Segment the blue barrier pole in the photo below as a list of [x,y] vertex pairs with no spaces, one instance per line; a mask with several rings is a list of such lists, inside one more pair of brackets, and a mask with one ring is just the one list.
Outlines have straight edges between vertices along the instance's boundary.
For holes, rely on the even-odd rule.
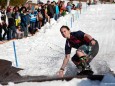
[[74,14],[72,14],[73,20],[74,23]]
[[78,17],[77,11],[76,12],[76,21]]
[[79,18],[79,14],[77,10],[77,14],[76,12],[77,16],[77,18]]
[[86,11],[87,9],[87,2],[86,4]]
[[86,9],[86,8],[84,6],[83,11],[84,13]]
[[71,28],[72,26],[72,16],[71,18]]
[[87,3],[86,5],[86,11],[87,9]]
[[79,12],[78,14],[78,19],[79,17]]
[[18,62],[16,53],[15,42],[13,40],[13,43],[14,53],[16,65],[17,68],[18,66]]

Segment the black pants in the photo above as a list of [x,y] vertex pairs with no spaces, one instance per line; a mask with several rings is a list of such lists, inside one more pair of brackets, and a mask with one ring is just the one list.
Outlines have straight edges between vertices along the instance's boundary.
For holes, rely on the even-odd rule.
[[2,41],[2,25],[0,25],[0,41]]
[[7,27],[4,27],[3,29],[4,31],[3,38],[5,41],[5,36],[8,35],[8,31]]
[[92,46],[91,53],[88,57],[90,58],[89,61],[90,63],[91,61],[97,54],[99,50],[99,45],[97,41],[98,40],[94,40],[96,41],[96,44]]

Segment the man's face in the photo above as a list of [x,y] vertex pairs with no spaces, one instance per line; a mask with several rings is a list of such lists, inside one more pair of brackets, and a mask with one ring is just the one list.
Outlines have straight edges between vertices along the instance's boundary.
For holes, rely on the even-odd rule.
[[62,28],[60,31],[63,37],[65,38],[69,38],[70,34],[70,30],[65,29],[67,28]]

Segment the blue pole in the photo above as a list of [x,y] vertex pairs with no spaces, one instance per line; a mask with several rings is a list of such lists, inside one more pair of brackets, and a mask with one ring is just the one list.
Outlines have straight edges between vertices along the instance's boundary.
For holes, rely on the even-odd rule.
[[67,23],[66,21],[66,25],[67,27]]
[[85,12],[85,10],[87,9],[83,8],[83,12]]
[[71,18],[71,28],[72,26],[72,16]]
[[79,17],[79,12],[78,14],[78,19]]
[[13,43],[14,53],[16,65],[17,68],[18,66],[17,56],[16,53],[15,42],[13,40]]
[[78,18],[78,14],[76,10],[76,20]]
[[87,9],[87,2],[86,4],[86,11]]
[[79,18],[79,14],[77,10],[77,14],[76,12],[77,16],[77,18]]
[[73,15],[73,23],[74,21],[74,13]]

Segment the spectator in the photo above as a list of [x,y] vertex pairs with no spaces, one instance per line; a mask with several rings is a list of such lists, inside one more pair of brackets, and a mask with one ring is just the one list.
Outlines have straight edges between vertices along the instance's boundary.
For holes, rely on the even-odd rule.
[[75,4],[72,4],[72,10],[76,10],[76,8]]
[[24,37],[24,32],[21,31],[21,26],[18,26],[16,31],[17,35],[17,39],[20,39]]
[[41,7],[41,13],[43,17],[42,22],[42,26],[44,26],[45,22],[45,18],[46,20],[45,15],[45,6],[43,4]]
[[2,24],[0,22],[0,41],[2,41]]
[[59,12],[59,7],[57,3],[55,2],[54,1],[55,11],[55,17],[54,17],[56,21],[58,19],[60,15]]
[[70,13],[72,8],[70,4],[70,2],[68,2],[66,8],[68,13],[69,12]]
[[0,10],[0,41],[2,41],[2,22],[1,18],[2,14],[1,13],[1,8]]
[[89,6],[91,5],[91,0],[87,0],[88,7]]
[[17,38],[16,37],[16,33],[15,20],[13,16],[13,11],[12,7],[8,7],[7,10],[8,23],[9,24],[8,27],[8,40],[13,39]]
[[67,15],[66,14],[66,8],[64,4],[66,2],[63,1],[61,2],[60,3],[60,8],[59,6],[60,10],[60,14],[63,16]]
[[27,10],[26,16],[27,28],[27,33],[29,34],[30,22],[30,17],[29,13],[30,15],[29,10]]
[[47,6],[49,5],[45,4],[45,12],[46,22],[49,22],[50,24],[50,16],[48,16],[47,10]]
[[20,13],[21,21],[21,28],[22,26],[21,31],[24,31],[24,37],[27,37],[28,35],[27,28],[27,24],[26,13],[27,9],[24,7],[22,7],[21,14]]
[[21,21],[19,10],[19,7],[17,6],[16,5],[13,9],[14,13],[15,23],[16,26],[20,25]]
[[82,5],[81,0],[79,0],[79,2],[76,7],[79,11],[80,9],[80,15],[81,13]]
[[47,2],[48,6],[47,9],[48,17],[49,15],[51,19],[52,18],[54,17],[54,11],[53,7],[50,3],[50,1]]
[[40,10],[38,10],[37,21],[38,19],[39,29],[41,29],[43,18],[43,16]]
[[36,28],[35,26],[37,18],[35,14],[34,15],[34,10],[32,10],[32,12],[30,14],[30,27],[31,31],[30,29],[32,35],[33,35]]
[[[8,30],[7,25],[4,19],[2,23],[2,28],[4,31],[3,36],[3,40],[5,40],[7,35],[8,35]],[[8,39],[8,38],[7,37],[7,39]]]

